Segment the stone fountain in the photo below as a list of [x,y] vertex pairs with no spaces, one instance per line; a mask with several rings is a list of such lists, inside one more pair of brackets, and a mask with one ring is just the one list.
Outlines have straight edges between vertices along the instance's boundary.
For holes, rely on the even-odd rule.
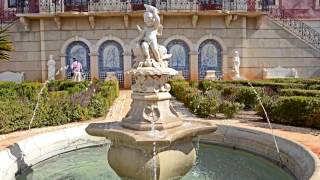
[[169,78],[178,74],[177,71],[168,67],[168,61],[172,55],[167,53],[167,51],[165,47],[157,43],[157,36],[162,35],[162,27],[157,9],[153,6],[145,5],[144,21],[146,26],[142,29],[138,26],[139,36],[135,39],[135,43],[132,48],[135,58],[135,63],[132,69],[127,72],[134,77],[135,83],[132,87],[133,92],[132,97],[133,101],[130,109],[125,118],[120,122],[92,123],[85,129],[89,135],[105,137],[111,140],[112,144],[108,152],[108,163],[120,177],[142,180],[153,179],[165,180],[176,177],[180,177],[186,174],[195,163],[196,157],[196,152],[192,140],[196,136],[213,132],[217,127],[208,122],[198,121],[188,121],[180,119],[170,103],[171,96],[169,92],[171,87],[168,83]]

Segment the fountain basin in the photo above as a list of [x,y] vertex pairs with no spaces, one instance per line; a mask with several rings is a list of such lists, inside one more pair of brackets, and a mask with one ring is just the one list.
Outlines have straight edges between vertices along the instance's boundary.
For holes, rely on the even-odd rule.
[[122,122],[95,123],[90,124],[86,129],[87,133],[93,136],[108,137],[106,138],[118,144],[133,147],[139,148],[145,147],[142,149],[152,149],[153,145],[153,141],[157,143],[157,148],[162,149],[170,146],[174,142],[183,139],[187,139],[189,140],[196,136],[200,135],[207,134],[214,132],[217,128],[214,124],[204,121],[194,121],[184,120],[180,126],[173,128],[161,130],[156,130],[154,136],[151,131],[138,131],[126,128],[122,126]]
[[108,152],[108,162],[120,177],[133,178],[133,179],[146,180],[153,179],[154,175],[153,173],[156,173],[156,179],[164,180],[185,175],[192,167],[195,163],[196,157],[196,152],[192,142],[193,138],[199,135],[213,133],[217,127],[210,122],[200,121],[181,121],[183,125],[168,129],[153,131],[138,131],[126,128],[122,126],[122,122],[96,123],[91,124],[86,128],[86,132],[91,135],[105,137],[109,139],[113,142]]
[[[7,148],[0,151],[0,179],[11,180],[17,179],[14,177],[18,171],[24,171],[47,159],[64,153],[82,148],[94,146],[107,143],[107,138],[90,136],[84,131],[88,124],[83,125],[50,132],[46,131],[42,133],[15,143]],[[233,126],[222,126],[218,125],[216,132],[204,137],[201,137],[200,141],[210,142],[246,150],[247,151],[269,159],[278,163],[278,159],[271,155],[276,153],[271,135],[260,131],[247,129],[248,128],[240,128]],[[278,138],[279,147],[284,156],[288,158],[288,162],[285,160],[278,164],[287,167],[297,179],[301,179],[316,180],[320,179],[320,162],[318,157],[300,143],[283,138],[276,137]],[[101,153],[105,155],[104,157],[99,155],[102,165],[105,165],[106,151],[104,148]],[[25,155],[23,161],[19,160],[21,157],[21,149]],[[86,157],[89,158],[92,153]]]

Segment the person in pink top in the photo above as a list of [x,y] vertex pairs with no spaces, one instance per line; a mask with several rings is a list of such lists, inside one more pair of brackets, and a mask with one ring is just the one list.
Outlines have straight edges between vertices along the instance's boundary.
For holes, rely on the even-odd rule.
[[75,58],[73,58],[73,63],[71,64],[71,68],[73,72],[73,80],[78,82],[82,81],[82,64]]

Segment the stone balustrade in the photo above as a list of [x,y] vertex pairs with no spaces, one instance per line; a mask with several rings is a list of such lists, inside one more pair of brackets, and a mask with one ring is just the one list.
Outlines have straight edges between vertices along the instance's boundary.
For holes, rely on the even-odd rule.
[[[25,0],[25,3],[21,3],[20,7],[18,7],[18,13],[50,13],[69,12],[67,11],[76,12],[127,12],[144,10],[143,1],[139,0],[136,1],[132,0],[66,0],[40,0],[35,4],[29,2]],[[219,1],[199,0],[149,0],[148,4],[152,5],[163,11],[202,11],[213,10],[236,11],[257,11],[261,10],[261,4],[259,0],[223,0]]]

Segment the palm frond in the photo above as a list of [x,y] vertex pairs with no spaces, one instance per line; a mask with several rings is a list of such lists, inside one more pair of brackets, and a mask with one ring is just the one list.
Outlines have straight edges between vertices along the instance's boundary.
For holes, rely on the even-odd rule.
[[13,51],[14,49],[12,42],[10,41],[8,35],[6,33],[7,29],[3,29],[1,30],[0,31],[0,60],[10,60],[10,57],[9,52]]

